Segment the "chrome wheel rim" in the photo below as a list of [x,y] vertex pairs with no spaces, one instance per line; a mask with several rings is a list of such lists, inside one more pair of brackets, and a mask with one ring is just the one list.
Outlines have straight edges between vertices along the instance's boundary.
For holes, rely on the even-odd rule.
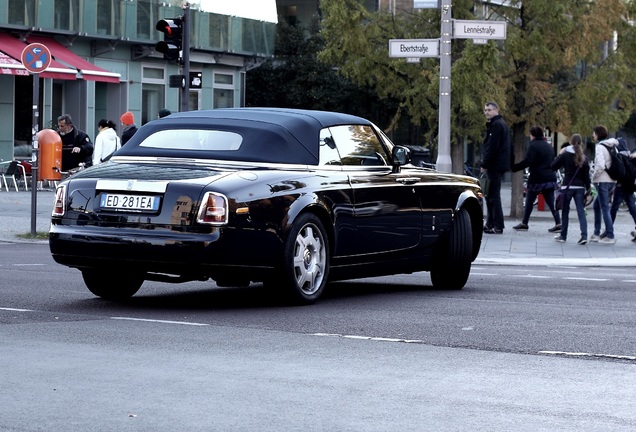
[[325,243],[321,232],[314,224],[307,224],[299,232],[295,241],[293,266],[297,286],[302,293],[306,295],[313,295],[318,291],[322,284],[325,274],[326,258]]

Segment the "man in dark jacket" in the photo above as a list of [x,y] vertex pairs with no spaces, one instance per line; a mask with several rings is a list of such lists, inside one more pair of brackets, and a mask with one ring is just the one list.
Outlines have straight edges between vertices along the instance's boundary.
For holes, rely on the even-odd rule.
[[486,128],[486,133],[483,145],[483,151],[481,165],[481,171],[486,173],[489,181],[488,191],[484,191],[486,195],[487,215],[487,221],[483,232],[490,234],[502,234],[504,227],[504,219],[501,200],[501,189],[504,173],[510,170],[510,160],[511,154],[509,129],[499,112],[499,106],[494,102],[490,101],[485,104],[484,112],[487,119]]
[[84,163],[85,168],[92,165],[93,144],[88,135],[74,126],[70,115],[65,114],[58,117],[58,132],[61,138],[62,144],[62,171],[67,172],[72,169],[78,167],[80,163]]
[[523,219],[521,223],[513,227],[516,230],[528,230],[529,219],[533,209],[535,200],[539,194],[542,194],[546,202],[552,213],[556,225],[548,230],[550,232],[560,232],[561,228],[561,220],[559,212],[555,209],[555,190],[557,186],[557,179],[556,172],[552,170],[551,165],[555,157],[553,148],[547,141],[544,136],[544,132],[542,128],[538,126],[533,126],[530,130],[532,140],[529,145],[524,159],[520,162],[512,165],[512,171],[515,172],[528,168],[529,174],[527,181],[524,214]]
[[138,129],[135,123],[133,112],[127,111],[119,118],[123,127],[121,139],[121,145],[124,146],[137,131]]

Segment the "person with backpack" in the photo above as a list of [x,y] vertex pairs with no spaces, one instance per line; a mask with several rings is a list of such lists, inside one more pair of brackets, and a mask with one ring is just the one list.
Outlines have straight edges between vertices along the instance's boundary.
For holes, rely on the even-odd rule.
[[[593,128],[593,138],[597,143],[595,147],[594,169],[591,177],[597,191],[597,196],[593,203],[594,217],[594,233],[590,238],[590,242],[596,242],[604,244],[615,244],[616,240],[614,235],[613,224],[610,211],[610,195],[616,184],[616,180],[609,176],[608,170],[611,165],[611,156],[610,151],[615,151],[618,141],[614,138],[608,138],[608,132],[606,126],[598,125]],[[605,238],[600,237],[602,224],[605,224]]]
[[[636,200],[634,196],[635,187],[628,184],[623,184],[617,182],[613,193],[610,213],[613,224],[615,222],[618,210],[621,205],[624,201],[633,220],[635,225],[635,230],[631,232],[632,237],[632,241],[636,242]],[[631,154],[624,138],[621,137],[617,138],[618,143],[616,150],[629,158]],[[606,231],[599,236],[602,238],[606,237]],[[627,160],[627,163],[634,163]]]

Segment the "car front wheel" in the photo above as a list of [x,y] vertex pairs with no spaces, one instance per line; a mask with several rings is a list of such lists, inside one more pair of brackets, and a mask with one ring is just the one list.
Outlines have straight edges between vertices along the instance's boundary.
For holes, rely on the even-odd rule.
[[469,214],[465,209],[461,209],[456,215],[450,232],[438,247],[435,252],[433,265],[430,274],[431,280],[434,287],[445,289],[462,289],[466,283],[470,273],[472,258],[472,228]]
[[279,270],[279,274],[275,281],[279,288],[286,292],[288,298],[297,304],[311,304],[317,301],[322,294],[326,286],[329,269],[329,249],[327,235],[319,219],[310,213],[301,216],[294,223],[287,238],[284,248],[282,265]]
[[108,270],[90,269],[84,269],[82,272],[84,282],[90,292],[99,297],[109,300],[124,300],[133,296],[141,287],[144,281],[143,275],[137,274],[109,273]]

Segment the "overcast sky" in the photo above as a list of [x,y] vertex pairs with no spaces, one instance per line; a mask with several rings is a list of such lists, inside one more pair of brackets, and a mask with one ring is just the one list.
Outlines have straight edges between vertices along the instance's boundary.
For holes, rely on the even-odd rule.
[[[200,9],[203,11],[235,16],[277,23],[277,13],[275,0],[200,0]],[[191,2],[196,4],[196,1]]]

